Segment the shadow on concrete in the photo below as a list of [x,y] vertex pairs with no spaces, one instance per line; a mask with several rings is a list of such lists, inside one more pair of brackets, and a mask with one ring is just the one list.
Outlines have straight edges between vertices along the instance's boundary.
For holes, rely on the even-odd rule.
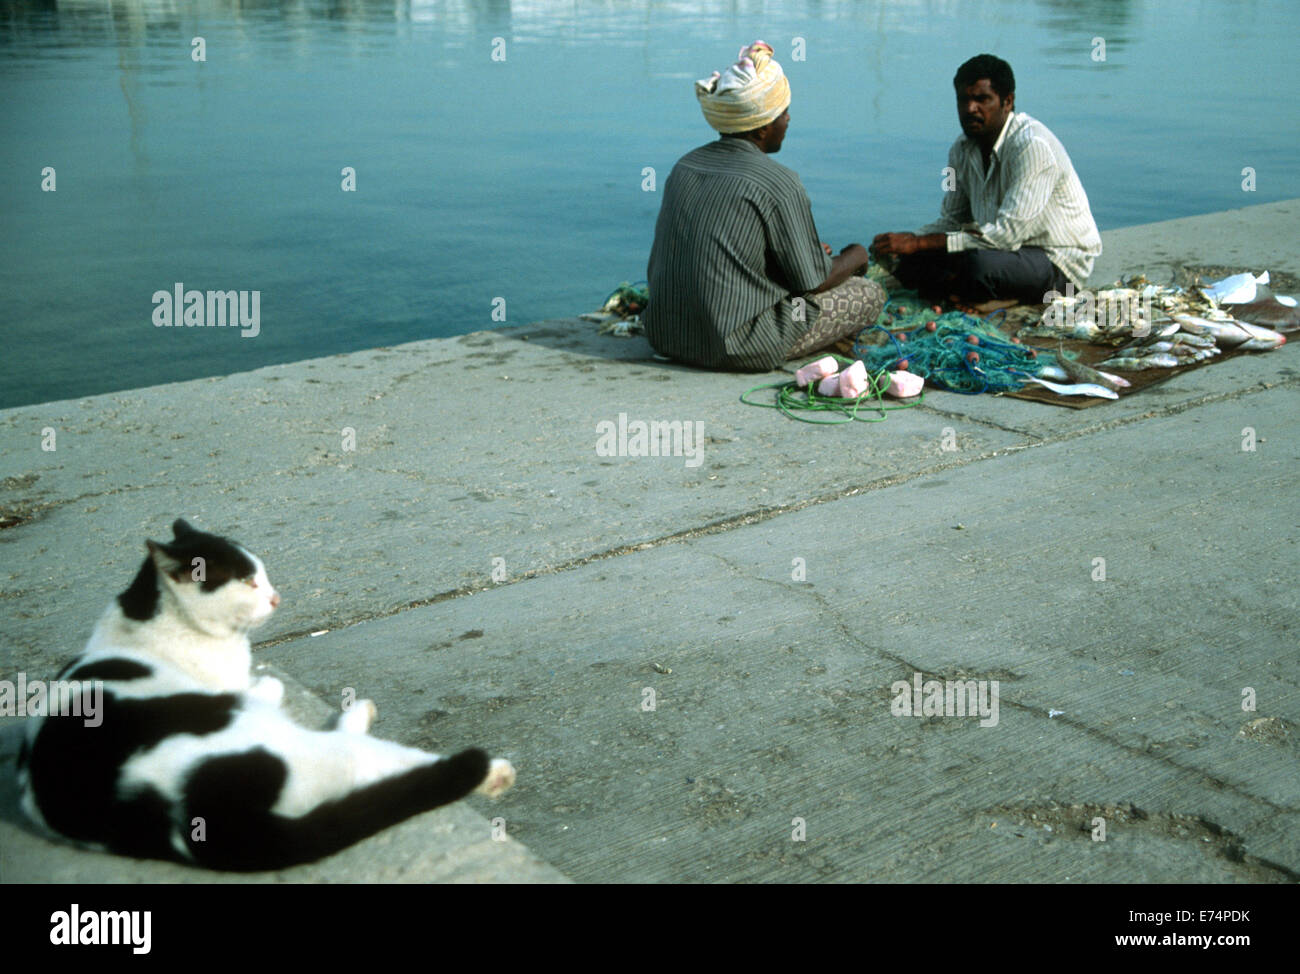
[[17,757],[26,728],[26,721],[9,723],[0,728],[0,821],[11,823],[32,836],[43,836],[26,817],[20,808],[17,778]]
[[[527,325],[495,331],[496,336],[565,352],[620,362],[653,364],[682,368],[655,358],[655,353],[644,336],[618,337],[600,334],[598,324],[574,318],[551,319]],[[488,343],[481,333],[462,336],[454,341],[458,344],[474,347]]]

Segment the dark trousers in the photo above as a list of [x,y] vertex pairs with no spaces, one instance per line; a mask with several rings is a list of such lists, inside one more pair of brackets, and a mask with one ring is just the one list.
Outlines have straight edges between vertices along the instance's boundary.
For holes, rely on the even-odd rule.
[[1011,299],[1030,304],[1045,303],[1047,291],[1064,292],[1068,279],[1050,260],[1040,247],[1023,247],[1016,251],[976,249],[952,253],[941,251],[925,251],[900,258],[893,275],[906,287],[917,291],[923,299],[938,301],[955,294],[961,300],[973,303]]

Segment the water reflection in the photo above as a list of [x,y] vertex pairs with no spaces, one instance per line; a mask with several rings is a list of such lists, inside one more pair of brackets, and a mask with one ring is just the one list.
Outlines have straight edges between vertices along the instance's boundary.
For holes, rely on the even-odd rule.
[[[722,67],[741,44],[760,36],[778,45],[795,90],[794,124],[780,159],[804,178],[823,238],[841,243],[930,220],[938,208],[938,170],[956,131],[950,80],[960,62],[984,50],[1007,58],[1019,78],[1018,106],[1043,120],[1067,145],[1102,229],[1300,195],[1294,164],[1296,69],[1288,43],[1300,21],[1300,5],[1281,0],[1203,0],[1189,18],[1180,4],[1094,0],[799,0],[778,4],[757,0],[581,0],[0,0],[1,171],[11,254],[0,266],[9,322],[0,405],[125,387],[488,327],[489,298],[509,294],[512,324],[588,310],[620,281],[642,278],[659,197],[641,190],[642,168],[653,165],[663,179],[678,156],[712,137],[696,106],[690,82]],[[266,326],[259,339],[232,346],[178,334],[171,345],[123,342],[147,319],[149,294],[174,282],[263,290]],[[28,175],[49,165],[60,171],[57,197],[33,193]],[[1242,199],[1238,174],[1249,163],[1261,173],[1259,198]],[[1206,119],[1239,119],[1244,111],[1267,122],[1247,135]],[[358,192],[340,192],[342,167],[356,167]],[[790,57],[795,36],[807,40],[807,61]],[[1090,57],[1095,36],[1106,41],[1105,62]],[[207,61],[192,60],[195,37],[205,39]],[[497,37],[508,60],[491,59]]]

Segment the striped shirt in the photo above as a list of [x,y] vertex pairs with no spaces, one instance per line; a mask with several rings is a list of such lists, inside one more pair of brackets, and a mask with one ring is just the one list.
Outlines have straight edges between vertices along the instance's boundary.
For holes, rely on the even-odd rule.
[[[956,172],[956,189],[945,194],[940,219],[918,230],[918,234],[946,232],[948,253],[983,247],[1011,251],[1027,246],[1041,247],[1053,263],[1081,289],[1084,285],[1103,246],[1085,192],[1061,142],[1040,122],[1021,112],[1011,112],[993,149],[987,174],[978,142],[963,135],[951,147],[948,163]],[[971,223],[978,225],[981,236],[966,231]]]
[[807,293],[824,283],[832,263],[821,247],[806,192],[796,173],[773,160],[746,138],[724,138],[691,151],[675,165],[666,183],[648,266],[649,302],[641,318],[651,345],[661,354],[701,367],[767,371],[782,363],[791,347],[816,321],[821,309]]

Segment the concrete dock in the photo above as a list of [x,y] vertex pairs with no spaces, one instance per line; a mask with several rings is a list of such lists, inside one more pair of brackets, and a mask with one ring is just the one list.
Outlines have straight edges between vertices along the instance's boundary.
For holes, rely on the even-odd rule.
[[[433,811],[313,866],[238,881],[777,882],[1294,882],[1300,879],[1300,600],[1296,592],[1300,522],[1300,342],[1179,375],[1130,398],[1079,411],[1013,399],[937,392],[878,423],[816,428],[738,402],[746,388],[782,377],[704,373],[656,361],[646,341],[598,336],[594,324],[564,319],[295,363],[241,374],[0,411],[0,552],[3,556],[0,679],[48,677],[82,645],[105,604],[131,580],[149,537],[164,539],[175,516],[237,539],[263,558],[284,602],[258,636],[255,657],[334,705],[347,687],[379,704],[375,734],[441,752],[477,745],[516,764],[518,783],[506,796]],[[1179,267],[1212,265],[1300,278],[1300,199],[1104,233],[1094,287],[1136,271],[1164,281]],[[17,815],[9,766],[0,775],[0,882],[206,882],[234,877],[77,851],[36,836]],[[998,681],[999,716],[900,716],[896,684],[923,681]],[[697,456],[604,456],[597,424],[627,421],[703,424]],[[0,719],[0,761],[15,752],[19,718]]]

